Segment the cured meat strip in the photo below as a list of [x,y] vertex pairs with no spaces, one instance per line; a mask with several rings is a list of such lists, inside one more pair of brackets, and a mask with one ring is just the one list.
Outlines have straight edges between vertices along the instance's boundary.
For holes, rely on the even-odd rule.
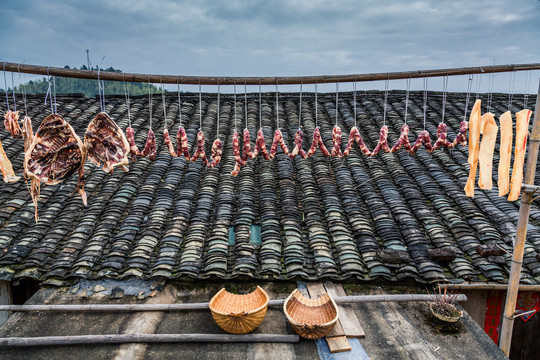
[[130,145],[124,133],[112,119],[106,113],[102,112],[97,114],[87,128],[84,138],[84,144],[86,148],[88,159],[95,165],[107,173],[112,173],[115,167],[120,166],[123,170],[128,171],[127,165],[129,164],[128,156],[130,149]]
[[290,155],[290,153],[286,145],[281,132],[280,129],[276,129],[275,133],[274,134],[273,142],[271,147],[269,155],[270,155],[270,159],[274,158],[277,152],[278,145],[280,146],[285,155]]
[[335,125],[332,131],[332,133],[333,147],[331,151],[331,155],[335,157],[339,157],[339,158],[343,156],[341,149],[342,134],[342,130],[339,126]]
[[18,111],[13,111],[9,110],[5,113],[4,118],[4,125],[6,129],[13,137],[17,138],[21,138],[22,134],[21,133],[21,129],[18,123],[19,118],[20,116]]
[[330,153],[325,146],[322,140],[319,127],[316,127],[314,131],[311,146],[307,153],[307,157],[311,157],[313,155],[317,148],[319,148],[323,154],[323,155],[327,157],[330,156]]
[[481,104],[481,100],[477,99],[471,111],[469,121],[469,153],[468,162],[470,166],[470,170],[468,179],[466,185],[464,189],[467,197],[474,197],[474,186],[476,174],[478,163],[479,149],[479,145],[481,118],[480,110]]
[[186,132],[183,126],[180,126],[177,132],[177,156],[179,157],[183,155],[186,159],[188,161],[190,161],[191,155],[190,157],[189,150],[189,145]]
[[467,132],[469,123],[466,121],[462,121],[460,125],[459,133],[449,147],[449,148],[453,148],[459,144],[463,145],[463,146],[467,145]]
[[[22,137],[23,137],[24,147],[24,151],[26,152],[32,143],[34,138],[34,137],[31,120],[28,116],[25,116],[23,120]],[[25,180],[28,180],[28,176],[25,169],[23,172]]]
[[500,157],[498,171],[498,184],[499,196],[503,196],[507,194],[509,190],[509,176],[511,156],[513,136],[512,121],[512,116],[510,111],[507,111],[500,116],[501,139],[500,142]]
[[164,141],[171,156],[173,157],[177,157],[176,150],[175,152],[174,146],[171,141],[168,129],[165,128],[163,133],[164,139]]
[[211,150],[212,154],[211,157],[211,161],[208,162],[208,168],[212,168],[216,166],[221,160],[222,155],[223,151],[223,147],[222,143],[220,139],[217,139],[213,142]]
[[367,156],[371,156],[371,152],[367,147],[357,127],[355,125],[351,130],[349,136],[348,142],[346,148],[343,152],[343,156],[347,156],[349,155],[351,150],[354,143],[355,142],[357,143],[362,153]]
[[204,133],[200,129],[197,135],[197,148],[195,152],[192,156],[190,160],[191,162],[197,161],[200,157],[202,160],[204,165],[207,166],[208,164],[205,151],[205,138]]
[[382,150],[386,153],[390,152],[391,150],[388,145],[387,139],[388,133],[388,128],[385,124],[380,130],[379,136],[379,140],[376,146],[372,152],[371,152],[370,156],[374,156],[376,155]]
[[516,113],[516,130],[515,151],[512,176],[510,183],[510,192],[508,196],[508,201],[514,201],[518,199],[523,181],[523,169],[526,150],[528,128],[529,124],[529,120],[532,112],[531,110],[526,109]]
[[401,149],[402,146],[407,152],[411,152],[411,147],[408,136],[409,134],[409,126],[406,124],[404,124],[401,129],[399,138],[395,145],[391,148],[390,152],[396,152]]
[[84,190],[84,164],[86,160],[86,150],[82,141],[77,135],[69,123],[65,122],[63,118],[57,114],[51,114],[43,120],[38,128],[31,145],[25,153],[24,166],[25,171],[31,180],[31,193],[35,206],[35,216],[37,221],[38,217],[37,210],[37,203],[39,199],[40,183],[43,182],[49,185],[54,185],[61,182],[77,171],[79,176],[77,190],[81,196],[84,204],[86,205],[86,194]]
[[137,158],[140,154],[140,152],[136,145],[135,140],[134,134],[134,130],[131,126],[126,129],[126,137],[130,146],[130,155],[133,162],[136,162]]
[[140,156],[148,156],[151,161],[155,160],[157,148],[156,150],[156,144],[155,135],[152,129],[149,129],[144,149],[140,152]]
[[436,141],[433,145],[432,151],[434,151],[440,148],[450,148],[452,144],[452,143],[447,140],[447,126],[445,123],[441,123],[438,125],[437,132],[437,139]]
[[4,182],[7,183],[17,182],[20,178],[20,177],[15,175],[12,165],[5,152],[1,143],[0,141],[0,170],[2,173]]
[[243,131],[243,152],[244,152],[243,156],[246,160],[249,158],[254,158],[258,155],[258,151],[256,147],[255,151],[251,151],[250,137],[250,133],[249,131],[246,127]]
[[493,156],[498,130],[493,114],[489,112],[481,116],[481,125],[483,122],[483,134],[479,152],[479,179],[478,184],[481,189],[490,190],[492,189],[492,170]]
[[255,143],[256,151],[261,154],[265,160],[269,160],[271,159],[270,154],[268,151],[266,147],[264,136],[262,129],[259,129],[256,139]]
[[423,144],[426,150],[426,151],[431,152],[433,150],[430,138],[429,132],[427,130],[423,130],[419,135],[417,139],[409,152],[410,154],[414,155]]
[[304,159],[308,157],[306,152],[303,150],[302,145],[304,134],[299,128],[295,134],[295,146],[289,155],[290,158],[294,158],[298,155],[300,155]]

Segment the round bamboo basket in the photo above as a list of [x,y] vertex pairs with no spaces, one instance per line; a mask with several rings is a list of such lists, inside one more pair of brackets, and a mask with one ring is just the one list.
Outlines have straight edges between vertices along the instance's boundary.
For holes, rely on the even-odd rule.
[[237,334],[243,334],[251,332],[260,325],[264,318],[266,313],[269,301],[269,295],[259,286],[252,292],[245,295],[238,295],[229,293],[223,288],[210,300],[209,305],[213,317],[219,327],[228,333]]
[[463,315],[463,312],[459,310],[455,309],[459,312],[459,315],[451,317],[450,316],[446,316],[437,312],[434,308],[434,303],[431,303],[430,305],[430,309],[433,315],[437,318],[441,320],[446,322],[453,323],[457,322]]
[[285,301],[283,309],[286,317],[294,331],[303,338],[315,340],[323,337],[331,331],[337,322],[339,315],[338,307],[332,297],[327,293],[320,297],[315,299],[310,299],[306,297],[296,288]]

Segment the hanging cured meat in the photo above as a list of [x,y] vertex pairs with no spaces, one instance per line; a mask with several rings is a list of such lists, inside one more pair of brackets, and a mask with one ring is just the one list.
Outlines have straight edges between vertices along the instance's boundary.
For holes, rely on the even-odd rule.
[[467,121],[462,121],[460,125],[459,133],[449,147],[449,148],[453,148],[459,144],[466,146],[467,144],[467,132],[469,124]]
[[233,170],[231,173],[233,176],[237,176],[240,170],[241,166],[245,165],[246,161],[241,155],[240,148],[239,139],[239,135],[237,131],[235,130],[233,134],[233,154],[236,162]]
[[518,199],[520,193],[523,180],[523,169],[526,150],[528,126],[529,126],[529,121],[531,114],[531,110],[526,109],[516,113],[516,132],[515,149],[513,169],[510,185],[510,192],[508,196],[508,201],[514,201]]
[[290,155],[290,153],[286,145],[281,132],[280,129],[276,129],[275,133],[274,134],[273,142],[271,147],[269,155],[270,155],[270,159],[272,159],[276,156],[278,146],[281,147],[281,148],[285,155]]
[[481,116],[481,126],[483,123],[483,128],[482,132],[483,134],[479,152],[479,177],[478,184],[481,189],[490,190],[492,189],[492,170],[493,156],[498,130],[493,113],[487,113]]
[[1,143],[0,141],[0,170],[2,173],[4,182],[7,183],[17,182],[20,178],[21,177],[16,176],[12,167],[12,165],[5,152]]
[[270,154],[267,149],[266,146],[264,136],[262,129],[259,129],[256,139],[255,144],[255,151],[261,154],[265,160],[269,160],[271,159]]
[[333,147],[331,151],[331,155],[335,157],[342,157],[343,155],[341,149],[342,133],[341,128],[336,125],[335,125],[332,131],[332,133]]
[[426,151],[431,152],[433,150],[431,142],[429,133],[427,130],[423,130],[419,135],[417,139],[411,148],[412,149],[408,152],[413,155],[414,155],[423,144],[426,150]]
[[[371,156],[371,152],[367,147],[357,127],[355,125],[351,130],[346,148],[343,153],[343,156],[347,156],[349,155],[351,150],[354,143],[355,142],[357,143],[362,153],[366,156]],[[407,130],[408,132],[408,128],[407,126]]]
[[131,158],[133,162],[136,162],[137,158],[140,154],[140,152],[136,145],[135,140],[134,134],[134,130],[131,126],[126,129],[126,137],[130,146],[130,152]]
[[205,138],[204,133],[200,129],[197,135],[197,148],[195,152],[192,156],[190,160],[190,161],[194,162],[198,160],[200,157],[202,160],[204,165],[207,166],[208,164],[205,151]]
[[[300,155],[304,159],[308,157],[306,152],[303,150],[302,145],[304,134],[299,128],[295,134],[295,146],[289,155],[290,158],[294,158],[298,155]],[[341,156],[341,151],[340,154]]]
[[307,153],[307,157],[311,157],[315,152],[317,148],[319,148],[323,154],[323,155],[327,157],[330,156],[330,153],[325,146],[322,140],[319,127],[316,127],[314,131],[311,146]]
[[165,128],[163,133],[164,139],[164,141],[171,156],[173,157],[177,157],[176,150],[175,152],[174,146],[171,141],[168,129]]
[[18,123],[19,117],[20,116],[18,111],[13,111],[9,110],[5,113],[4,118],[4,125],[6,129],[12,136],[16,138],[20,138],[21,136],[21,129]]
[[186,132],[183,126],[180,126],[177,132],[177,156],[182,156],[182,155],[187,159],[185,160],[190,161],[189,146],[189,145]]
[[409,133],[409,126],[406,124],[404,124],[401,129],[399,138],[395,145],[391,148],[390,152],[394,153],[401,149],[403,147],[407,152],[411,152],[411,147],[410,142],[408,137]]
[[81,196],[84,204],[86,205],[86,194],[84,190],[84,164],[86,160],[86,150],[83,143],[71,126],[59,114],[52,114],[45,118],[38,128],[33,141],[25,154],[24,165],[25,171],[31,180],[31,187],[30,191],[35,205],[35,216],[37,221],[38,217],[37,212],[37,203],[39,199],[40,187],[40,183],[42,182],[48,185],[54,185],[59,183],[77,171],[79,176],[77,190]]
[[388,128],[385,124],[380,130],[379,136],[379,140],[376,146],[370,155],[373,156],[377,155],[382,149],[385,153],[387,153],[391,151],[391,150],[388,145],[387,139],[388,135]]
[[243,157],[246,161],[249,158],[255,158],[258,154],[258,152],[257,147],[254,152],[251,150],[250,137],[250,133],[249,131],[246,127],[243,131]]
[[216,166],[221,160],[223,149],[222,141],[218,138],[213,142],[211,150],[212,154],[211,157],[211,161],[208,162],[208,168],[212,168]]
[[149,129],[144,149],[140,152],[140,156],[148,156],[151,161],[155,160],[157,150],[156,148],[156,144],[155,135],[152,129]]
[[432,151],[434,151],[440,148],[450,148],[453,144],[447,140],[447,126],[445,123],[441,123],[438,125],[437,132],[437,139],[436,141],[433,145]]
[[[23,120],[22,134],[24,145],[24,151],[26,152],[32,143],[34,138],[34,137],[31,120],[28,116],[25,116]],[[23,172],[25,180],[28,180],[28,176],[24,170]]]
[[507,111],[500,116],[500,126],[501,132],[500,149],[499,153],[500,157],[498,171],[498,184],[499,196],[503,196],[507,194],[509,190],[509,176],[511,156],[513,136],[512,121],[512,116],[510,111]]
[[471,111],[469,122],[469,153],[468,162],[470,166],[470,170],[468,179],[466,185],[464,189],[467,197],[474,197],[474,186],[478,163],[479,149],[479,144],[481,119],[480,110],[481,104],[481,100],[477,99]]
[[127,165],[129,164],[128,156],[130,149],[130,145],[124,133],[112,119],[106,113],[102,112],[97,114],[88,126],[84,136],[84,144],[86,148],[88,159],[95,165],[107,173],[111,173],[117,166],[121,167],[124,171],[128,171]]

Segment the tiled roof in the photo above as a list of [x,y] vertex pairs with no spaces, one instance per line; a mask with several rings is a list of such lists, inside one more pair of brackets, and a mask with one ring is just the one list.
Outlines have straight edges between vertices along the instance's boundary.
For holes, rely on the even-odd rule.
[[[158,155],[154,163],[144,158],[131,165],[128,173],[117,170],[109,176],[87,161],[86,168],[86,188],[89,204],[85,208],[75,191],[76,177],[58,186],[42,186],[38,224],[34,222],[32,201],[23,181],[0,185],[0,278],[6,279],[30,277],[52,284],[59,284],[79,278],[125,277],[160,278],[223,278],[248,277],[260,279],[345,279],[431,282],[436,281],[508,281],[510,255],[484,257],[475,250],[479,244],[496,243],[511,252],[519,204],[498,196],[497,191],[475,190],[475,198],[467,198],[463,190],[468,174],[467,149],[460,146],[453,150],[438,150],[429,155],[422,149],[414,156],[403,151],[366,158],[356,147],[347,158],[324,158],[318,150],[313,158],[291,160],[279,150],[275,160],[254,159],[242,168],[238,177],[230,176],[233,168],[232,145],[234,111],[232,96],[222,95],[219,135],[225,144],[223,162],[213,169],[203,169],[201,161],[187,163],[184,158],[171,158],[163,143],[163,112],[160,99],[155,97],[153,123],[158,145]],[[378,91],[358,94],[357,121],[368,147],[373,148],[383,121],[384,95]],[[75,95],[57,96],[59,111],[82,138],[87,125],[99,111],[99,100]],[[535,256],[540,250],[540,207],[533,203],[524,260],[523,283],[540,283],[540,263]],[[287,144],[291,144],[298,125],[298,94],[280,94],[280,124]],[[397,140],[403,121],[405,93],[396,91],[389,94],[387,120],[391,145]],[[326,146],[331,147],[331,130],[335,120],[335,94],[320,94],[318,123]],[[132,98],[131,115],[139,148],[144,144],[149,124],[148,97]],[[198,94],[183,94],[182,117],[190,142],[194,143],[199,126]],[[202,127],[207,139],[207,150],[216,135],[217,94],[204,94]],[[465,94],[449,94],[446,115],[450,139],[454,138],[464,113]],[[421,92],[413,92],[410,97],[408,121],[413,139],[424,129]],[[338,120],[345,142],[354,123],[352,93],[340,95]],[[1,130],[0,139],[17,173],[22,173],[23,143]],[[276,124],[274,111],[275,95],[263,94],[262,123],[268,147]],[[315,110],[312,93],[303,96],[302,126],[306,134],[304,146],[309,147],[315,124]],[[426,127],[434,140],[441,113],[441,93],[429,93]],[[123,97],[107,97],[106,110],[124,130],[128,125],[127,108]],[[28,96],[28,109],[35,129],[49,112],[41,96]],[[167,95],[167,126],[174,135],[180,123],[176,93]],[[248,127],[254,140],[259,121],[258,95],[249,96]],[[429,249],[452,249],[458,256],[452,261],[436,261],[427,254]],[[492,108],[497,116],[507,109],[507,94],[493,96]],[[244,129],[244,98],[239,97],[237,107],[238,130]],[[522,97],[515,95],[513,111],[522,110]]]

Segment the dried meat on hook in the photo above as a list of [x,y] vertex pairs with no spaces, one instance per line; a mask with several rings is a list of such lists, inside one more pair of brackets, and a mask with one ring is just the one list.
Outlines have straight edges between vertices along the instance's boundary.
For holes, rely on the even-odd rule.
[[437,139],[436,141],[433,145],[432,151],[434,151],[440,148],[450,148],[453,144],[447,140],[447,126],[445,123],[441,123],[438,125],[437,132]]
[[140,156],[140,152],[137,146],[136,147],[135,139],[134,130],[131,126],[127,128],[126,129],[126,137],[130,146],[130,155],[133,162],[136,162],[137,158],[137,156]]
[[379,136],[379,140],[376,146],[370,155],[373,156],[377,155],[381,150],[387,153],[391,152],[391,150],[388,145],[387,139],[388,135],[388,128],[385,124],[380,130]]
[[208,162],[208,168],[212,168],[219,164],[220,163],[223,151],[223,146],[222,141],[218,138],[213,142],[211,150],[212,153],[211,156],[211,161]]
[[30,190],[35,207],[35,216],[37,222],[37,203],[39,199],[40,183],[42,182],[48,185],[54,185],[61,182],[76,172],[78,172],[78,177],[77,190],[81,196],[84,204],[86,205],[86,194],[84,188],[84,165],[87,155],[86,150],[82,141],[77,135],[69,123],[67,123],[59,114],[51,114],[43,120],[37,130],[32,143],[25,154],[24,165],[24,169],[31,181],[31,188]]
[[304,159],[308,157],[306,152],[303,150],[302,145],[304,135],[300,128],[299,128],[295,134],[295,146],[289,155],[290,158],[294,158],[298,155],[300,155]]
[[0,170],[2,173],[3,177],[3,181],[6,183],[10,183],[17,182],[20,178],[21,177],[15,175],[12,165],[5,152],[2,146],[1,141],[0,144]]
[[285,143],[281,130],[279,128],[275,130],[273,141],[270,151],[270,159],[274,158],[277,152],[278,146],[281,147],[281,148],[285,155],[290,155],[290,153]]
[[405,123],[402,127],[400,132],[400,136],[398,140],[394,146],[392,147],[390,152],[394,153],[401,149],[403,147],[407,152],[411,152],[411,147],[408,136],[409,134],[409,126]]
[[164,141],[171,156],[173,157],[177,157],[176,150],[175,152],[174,146],[171,141],[168,129],[166,127],[163,132]]
[[449,148],[453,148],[459,144],[466,146],[467,144],[467,135],[468,127],[469,123],[466,121],[462,121],[460,125],[459,133],[449,147]]
[[251,150],[250,137],[250,133],[247,127],[243,131],[243,159],[254,158],[258,155],[258,152],[256,147],[254,152]]
[[112,173],[114,168],[118,166],[125,171],[129,170],[127,166],[129,164],[128,155],[130,151],[130,145],[124,133],[114,121],[105,112],[99,112],[88,126],[84,136],[84,144],[87,151],[87,156],[90,161],[107,173]]
[[270,154],[267,149],[264,137],[263,130],[259,128],[257,135],[255,143],[255,151],[262,155],[265,160],[269,160],[271,159]]
[[334,157],[342,157],[343,155],[341,150],[342,132],[341,128],[339,126],[335,125],[332,131],[332,133],[333,147],[331,151],[331,155]]
[[8,110],[4,115],[4,125],[7,131],[15,138],[22,138],[21,129],[19,125],[18,122],[20,115],[19,116],[19,111],[14,111]]
[[156,147],[156,143],[155,134],[152,129],[149,129],[144,149],[140,152],[140,156],[144,157],[148,155],[150,161],[156,160],[155,159],[157,150]]
[[343,152],[343,156],[347,156],[351,153],[352,147],[355,141],[357,143],[362,153],[367,156],[371,156],[371,152],[367,147],[357,127],[355,126],[354,125],[350,132],[348,142],[346,147],[344,151]]
[[199,130],[199,131],[197,135],[197,148],[195,152],[192,156],[190,160],[190,161],[194,162],[198,160],[197,159],[201,158],[202,160],[204,165],[207,166],[208,164],[205,151],[205,138],[204,134],[202,130]]
[[183,155],[186,159],[188,161],[190,161],[191,157],[189,153],[189,143],[187,138],[187,134],[184,127],[180,126],[177,132],[177,156],[179,157]]
[[417,139],[409,152],[412,155],[416,154],[416,153],[423,144],[427,152],[432,152],[433,148],[431,142],[429,133],[427,130],[423,130],[419,135]]
[[313,137],[311,146],[307,153],[307,156],[310,157],[314,154],[317,148],[319,148],[323,154],[323,155],[327,157],[330,156],[330,153],[323,143],[319,127],[316,127],[313,134]]

